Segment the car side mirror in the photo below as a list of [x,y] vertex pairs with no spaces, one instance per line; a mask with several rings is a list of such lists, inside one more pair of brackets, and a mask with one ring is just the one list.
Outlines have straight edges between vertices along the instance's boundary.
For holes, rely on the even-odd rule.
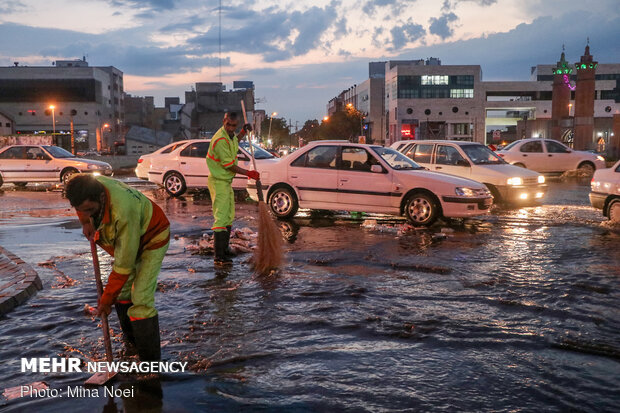
[[463,159],[460,159],[456,161],[456,166],[464,166],[469,167],[470,165],[470,164],[467,160]]
[[370,171],[373,173],[382,173],[383,171],[383,169],[381,165],[377,165],[375,164],[376,165],[371,165],[371,167]]

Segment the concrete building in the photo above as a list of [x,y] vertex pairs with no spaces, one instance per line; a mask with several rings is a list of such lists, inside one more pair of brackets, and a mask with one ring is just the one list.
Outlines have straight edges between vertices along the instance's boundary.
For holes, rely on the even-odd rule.
[[21,134],[57,132],[55,142],[70,149],[70,134],[73,127],[77,149],[82,150],[90,149],[105,150],[112,147],[119,135],[123,124],[123,72],[111,66],[103,67],[89,67],[87,61],[83,60],[56,61],[54,66],[21,66],[16,62],[14,66],[0,68],[0,113],[14,120],[14,132]]
[[12,135],[14,132],[14,123],[13,119],[6,115],[0,112],[0,136],[8,135]]
[[131,126],[125,136],[125,149],[127,155],[141,155],[150,153],[172,142],[172,136],[169,132],[155,130],[138,126]]
[[227,90],[224,84],[217,82],[205,82],[197,83],[192,91],[185,92],[185,108],[180,112],[181,122],[181,128],[190,132],[193,137],[211,137],[221,127],[224,114],[228,111],[237,111],[241,116],[241,100],[243,100],[248,117],[248,121],[252,122],[255,105],[253,81],[242,81],[233,83],[233,89]]

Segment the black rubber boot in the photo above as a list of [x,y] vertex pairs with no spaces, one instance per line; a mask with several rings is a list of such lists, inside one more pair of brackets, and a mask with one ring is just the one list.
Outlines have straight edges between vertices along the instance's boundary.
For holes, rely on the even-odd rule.
[[135,346],[135,340],[134,336],[131,322],[128,313],[129,308],[134,304],[131,303],[116,303],[115,308],[119,321],[120,325],[125,341]]
[[161,358],[160,335],[158,319],[158,315],[150,318],[131,321],[135,338],[136,346],[140,361],[159,361]]
[[224,254],[227,258],[231,259],[235,256],[230,249],[229,244],[230,246],[230,239],[232,230],[232,226],[227,226],[227,232],[226,230],[227,235],[225,239],[225,247]]
[[214,233],[214,250],[215,254],[214,259],[214,264],[219,266],[232,264],[232,259],[226,256],[226,249],[228,246],[228,239],[229,235],[227,231],[218,231]]

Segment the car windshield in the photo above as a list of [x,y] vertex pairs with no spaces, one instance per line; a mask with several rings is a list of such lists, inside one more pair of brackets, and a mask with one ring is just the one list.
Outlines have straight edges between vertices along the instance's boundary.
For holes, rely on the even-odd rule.
[[470,144],[472,145],[462,145],[461,147],[473,163],[478,165],[495,164],[502,164],[506,163],[505,161],[484,145]]
[[[255,144],[252,144],[252,145],[254,149],[254,155],[255,159],[268,159],[275,158],[275,156],[267,151],[263,149]],[[239,146],[243,148],[246,152],[251,155],[250,150],[249,144],[247,141],[239,142]]]
[[521,141],[518,140],[516,141],[515,141],[509,144],[502,149],[503,150],[508,150],[513,147],[518,143]]
[[62,148],[55,146],[43,146],[44,149],[52,155],[52,157],[57,158],[72,158],[76,156]]
[[424,168],[418,164],[401,153],[397,151],[392,148],[378,147],[371,147],[372,150],[386,162],[387,162],[390,167],[397,170],[420,170]]

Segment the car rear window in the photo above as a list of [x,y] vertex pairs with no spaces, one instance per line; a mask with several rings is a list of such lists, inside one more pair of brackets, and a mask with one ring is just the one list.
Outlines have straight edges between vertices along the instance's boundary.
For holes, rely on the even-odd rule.
[[523,144],[520,148],[520,152],[533,153],[539,153],[543,152],[542,147],[542,145],[540,141],[531,141]]
[[209,147],[210,142],[196,142],[188,145],[180,152],[180,156],[189,157],[195,157],[206,158]]

